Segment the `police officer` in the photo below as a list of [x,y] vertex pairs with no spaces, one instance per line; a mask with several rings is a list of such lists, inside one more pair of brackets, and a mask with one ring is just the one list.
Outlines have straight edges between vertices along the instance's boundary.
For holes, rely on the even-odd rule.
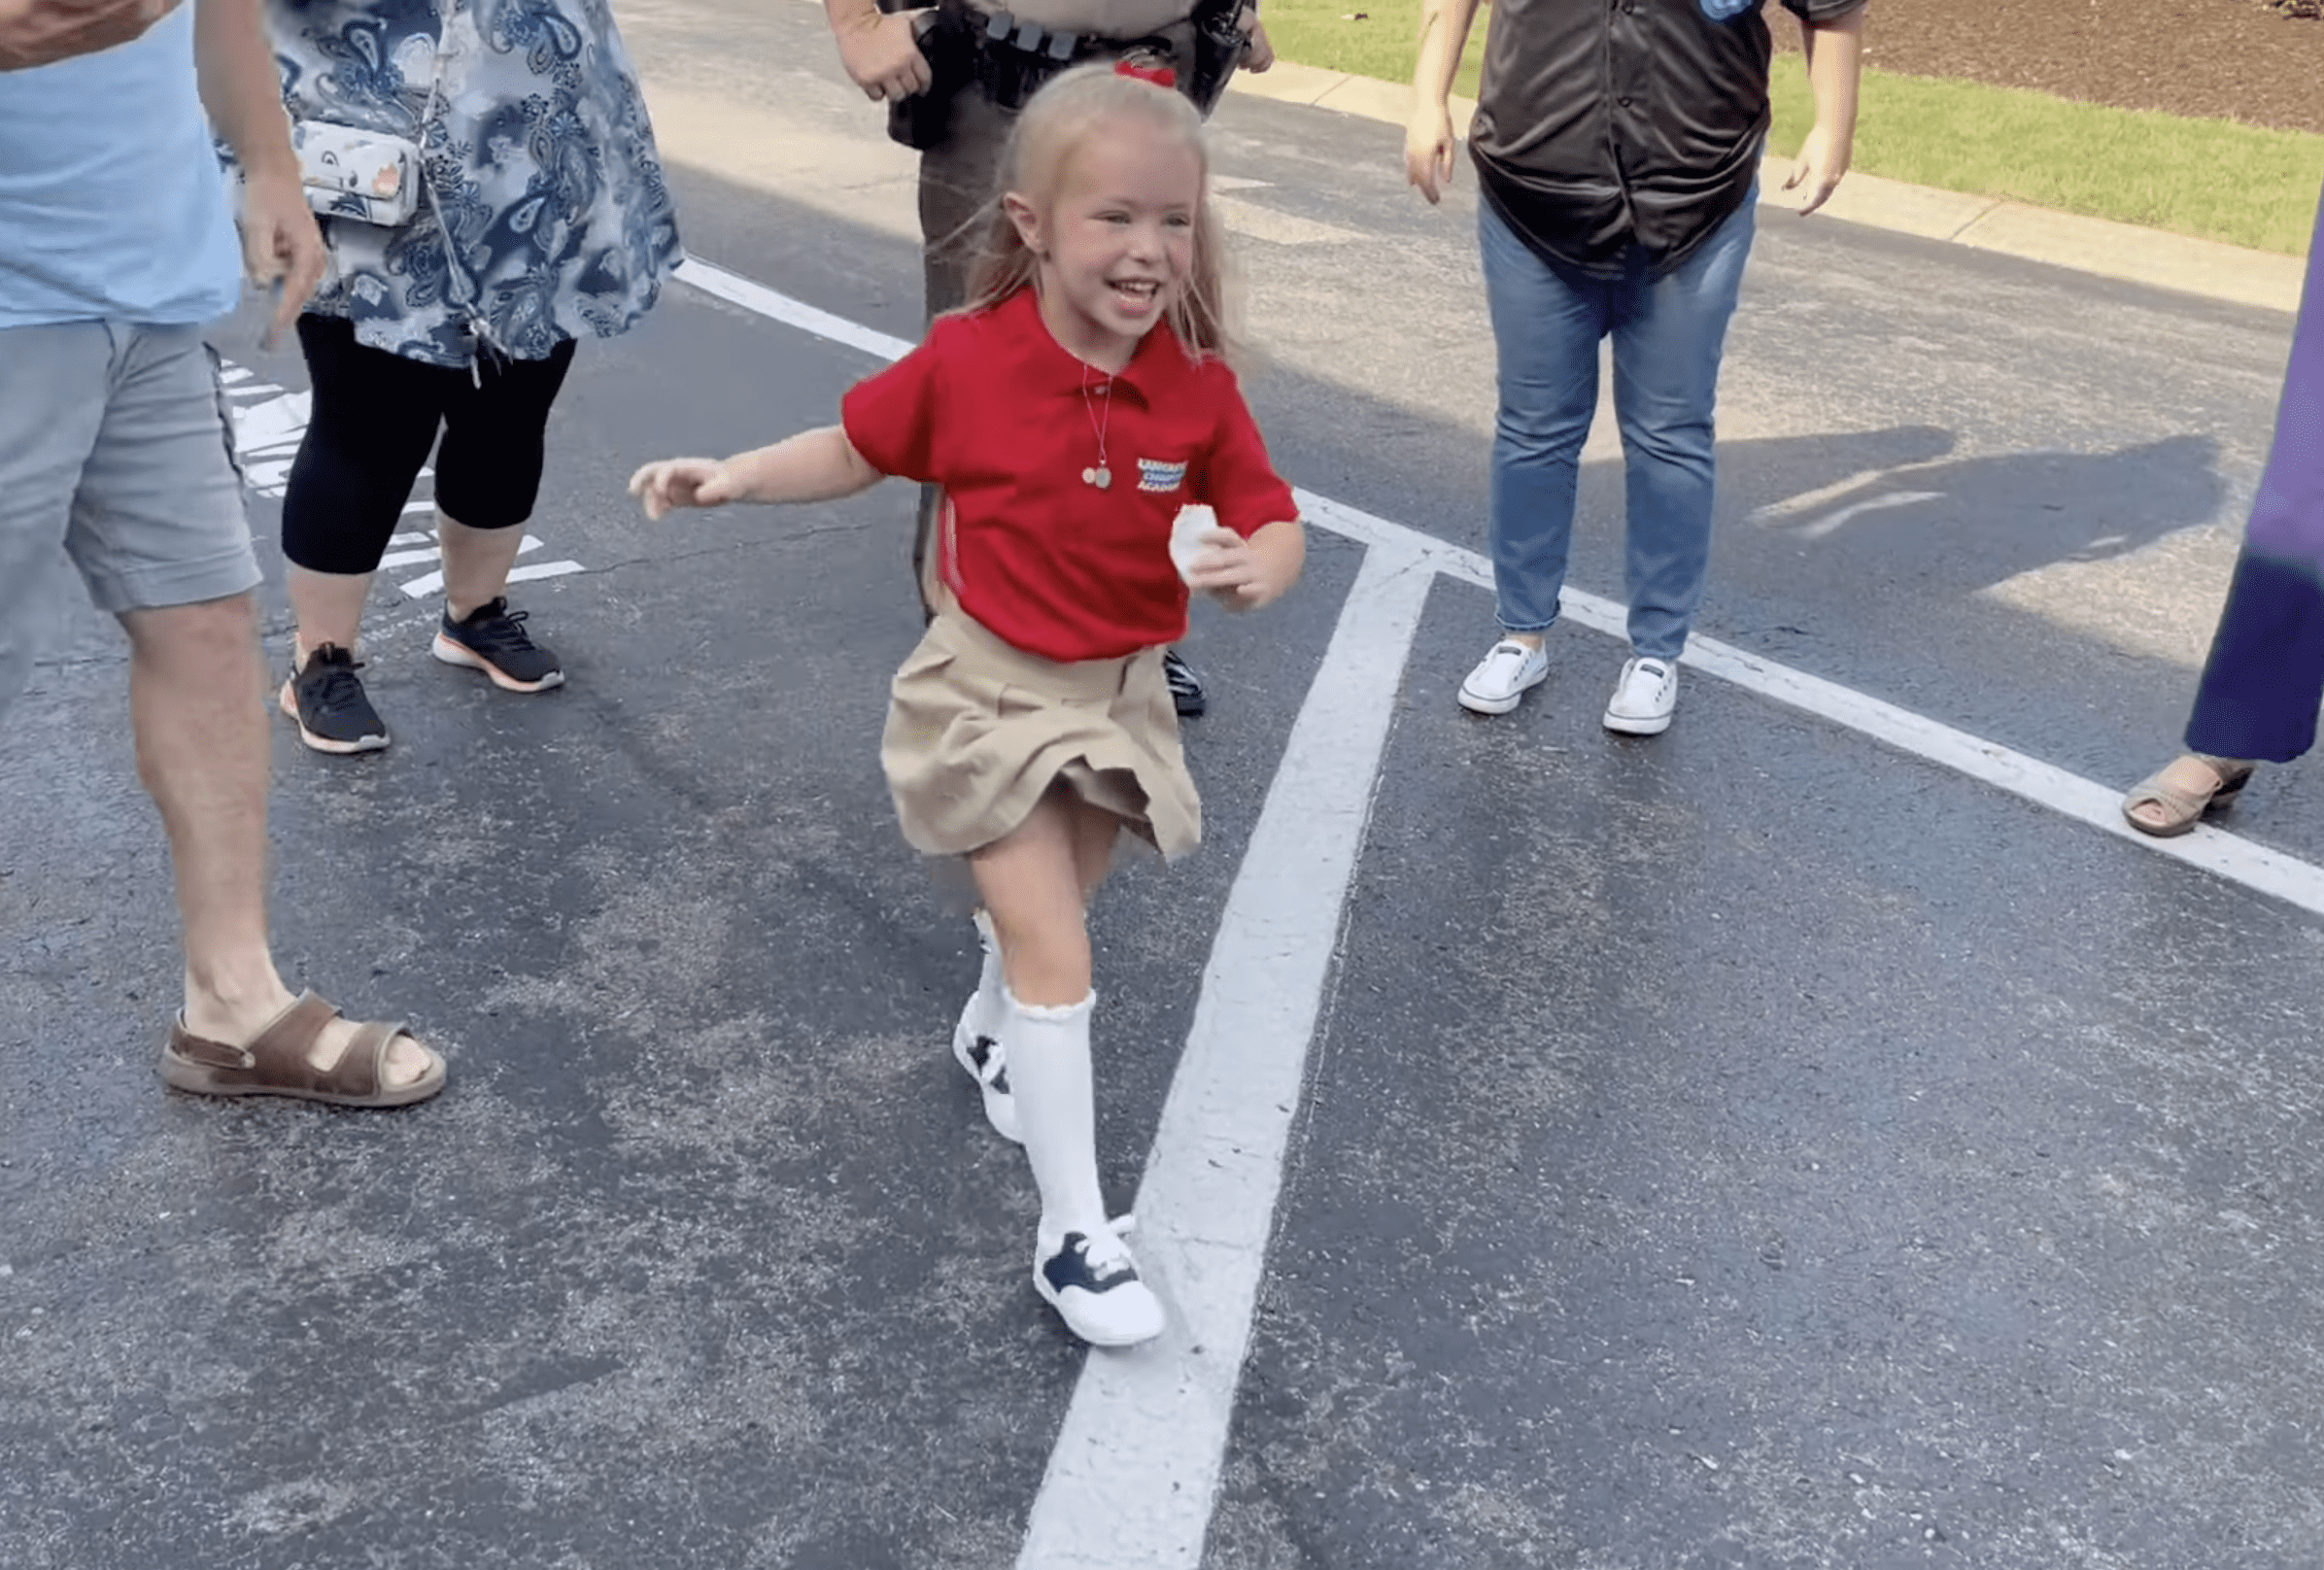
[[[964,303],[980,233],[976,219],[992,196],[1014,113],[1046,78],[1072,63],[1132,53],[1168,55],[1180,85],[1207,114],[1235,68],[1264,72],[1274,60],[1252,0],[945,0],[924,11],[882,11],[876,0],[825,0],[828,18],[847,74],[872,99],[890,106],[890,135],[921,152],[918,196],[923,244],[926,314],[930,320]],[[1206,704],[1202,686],[1174,651],[1164,662],[1179,713],[1199,715]],[[930,595],[928,553],[937,495],[925,488],[913,554],[924,604]]]

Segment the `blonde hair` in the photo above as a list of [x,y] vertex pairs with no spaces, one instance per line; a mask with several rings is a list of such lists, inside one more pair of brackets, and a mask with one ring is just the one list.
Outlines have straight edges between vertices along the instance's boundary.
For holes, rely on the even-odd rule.
[[[1198,358],[1228,355],[1231,339],[1225,313],[1224,257],[1221,230],[1208,199],[1209,159],[1200,114],[1182,92],[1117,71],[1112,63],[1077,66],[1058,75],[1036,93],[1017,118],[1002,160],[999,191],[1017,194],[1046,214],[1053,206],[1073,157],[1103,125],[1136,119],[1173,137],[1195,154],[1204,185],[1193,218],[1191,267],[1168,308],[1167,322],[1188,352]],[[970,280],[966,312],[987,310],[1038,282],[1040,262],[996,195],[984,219],[985,232]]]

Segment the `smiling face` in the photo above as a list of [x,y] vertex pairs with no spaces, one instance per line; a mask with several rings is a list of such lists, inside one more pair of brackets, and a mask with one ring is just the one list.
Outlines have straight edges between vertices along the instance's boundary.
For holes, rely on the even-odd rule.
[[1185,286],[1193,265],[1195,217],[1203,195],[1204,169],[1198,152],[1162,126],[1124,117],[1102,123],[1067,157],[1054,199],[1044,212],[1013,191],[1005,199],[1027,246],[1040,256],[1042,318],[1060,344],[1078,358],[1108,370],[1119,370]]

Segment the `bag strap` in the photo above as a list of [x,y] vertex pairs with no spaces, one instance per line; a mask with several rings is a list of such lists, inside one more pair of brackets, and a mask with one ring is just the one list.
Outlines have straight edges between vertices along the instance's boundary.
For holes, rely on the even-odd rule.
[[497,353],[501,358],[509,358],[492,342],[490,324],[479,309],[480,286],[462,273],[456,245],[433,182],[427,169],[428,129],[440,98],[452,17],[460,10],[461,0],[430,0],[438,24],[428,99],[422,116],[416,140],[421,164],[419,175],[423,194],[437,222],[447,279],[447,301],[461,311],[479,350],[470,364],[472,382],[481,389],[481,356],[488,351]]

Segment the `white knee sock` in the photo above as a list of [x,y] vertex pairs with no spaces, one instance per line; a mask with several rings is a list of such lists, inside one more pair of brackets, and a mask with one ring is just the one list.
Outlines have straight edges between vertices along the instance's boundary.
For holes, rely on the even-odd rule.
[[1095,1233],[1107,1220],[1094,1151],[1094,1095],[1090,1046],[1090,1021],[1095,993],[1075,1005],[1056,1007],[1024,1006],[1005,991],[1006,1016],[1002,1032],[1025,1151],[1042,1200],[1042,1230],[1053,1234],[1072,1231]]

